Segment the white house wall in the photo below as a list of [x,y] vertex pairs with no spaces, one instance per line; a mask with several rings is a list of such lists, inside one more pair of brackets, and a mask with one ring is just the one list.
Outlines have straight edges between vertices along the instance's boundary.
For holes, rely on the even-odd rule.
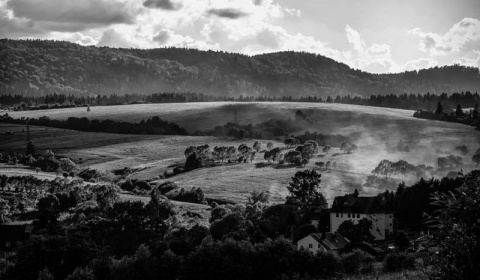
[[300,249],[303,247],[313,253],[315,253],[319,251],[324,251],[324,249],[320,243],[311,236],[310,235],[300,239],[297,243],[297,248]]
[[385,239],[386,235],[386,228],[391,234],[393,231],[393,214],[368,214],[346,213],[331,213],[330,226],[330,231],[334,233],[337,231],[340,224],[347,220],[352,220],[355,225],[361,219],[366,218],[372,221],[373,227],[371,230],[371,232],[374,236],[376,240],[381,240]]

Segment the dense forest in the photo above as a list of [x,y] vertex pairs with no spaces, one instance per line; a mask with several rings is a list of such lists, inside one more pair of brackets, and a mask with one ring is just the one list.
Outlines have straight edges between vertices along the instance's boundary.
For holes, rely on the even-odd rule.
[[149,49],[120,49],[104,47],[86,46],[61,41],[39,40],[19,40],[1,39],[0,44],[0,92],[30,96],[45,95],[52,92],[71,94],[79,96],[160,92],[204,92],[214,96],[237,97],[244,95],[267,96],[290,96],[294,97],[313,96],[325,98],[338,95],[369,96],[373,94],[400,94],[406,92],[427,92],[439,94],[445,92],[476,91],[480,90],[480,77],[478,68],[455,65],[394,74],[372,74],[351,68],[324,56],[301,52],[280,52],[253,56],[215,51],[201,51],[193,49],[171,48]]

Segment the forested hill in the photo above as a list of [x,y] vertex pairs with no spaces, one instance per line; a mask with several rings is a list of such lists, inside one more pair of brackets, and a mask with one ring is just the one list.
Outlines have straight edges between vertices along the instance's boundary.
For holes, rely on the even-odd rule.
[[394,74],[372,74],[352,69],[346,65],[320,55],[295,52],[281,52],[253,56],[231,53],[190,49],[168,48],[144,50],[140,49],[120,49],[91,46],[87,47],[67,42],[54,41],[1,39],[0,44],[0,92],[5,94],[42,95],[54,92],[79,95],[102,94],[146,93],[171,91],[186,92],[202,92],[209,95],[237,97],[241,94],[271,96],[291,96],[295,97],[313,95],[320,97],[350,94],[364,96],[375,94],[426,93],[458,92],[465,91],[480,92],[480,76],[478,68],[452,66]]

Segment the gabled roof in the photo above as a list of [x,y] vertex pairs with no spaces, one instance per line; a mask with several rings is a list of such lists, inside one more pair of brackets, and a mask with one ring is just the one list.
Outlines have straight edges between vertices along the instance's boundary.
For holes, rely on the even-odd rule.
[[321,243],[322,237],[322,235],[318,233],[314,233],[309,235],[310,236],[314,239],[319,243]]
[[[328,232],[323,234],[315,233],[311,234],[307,236],[311,237],[320,244],[328,251],[333,250],[340,250],[345,248],[350,242],[350,241],[338,233],[332,233]],[[305,238],[305,237],[299,240],[299,241]]]
[[363,197],[357,196],[353,194],[347,194],[347,195],[335,197],[334,201],[332,205],[331,212],[363,213],[365,214],[378,213],[384,213],[388,212],[383,204],[377,196],[369,197]]
[[342,236],[339,232],[334,233],[328,232],[326,234],[325,232],[325,237],[322,241],[322,243],[329,250],[336,250],[343,249],[350,243],[349,240]]

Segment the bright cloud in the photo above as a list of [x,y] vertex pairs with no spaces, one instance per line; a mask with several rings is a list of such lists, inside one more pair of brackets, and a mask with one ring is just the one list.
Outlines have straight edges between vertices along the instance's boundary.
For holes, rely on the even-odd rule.
[[420,46],[420,51],[428,52],[432,55],[446,55],[452,52],[458,52],[464,48],[465,48],[468,43],[474,42],[478,45],[480,45],[480,21],[477,19],[469,18],[465,18],[455,24],[444,34],[428,33],[424,32],[419,28],[415,28],[409,31],[409,33],[421,37]]

